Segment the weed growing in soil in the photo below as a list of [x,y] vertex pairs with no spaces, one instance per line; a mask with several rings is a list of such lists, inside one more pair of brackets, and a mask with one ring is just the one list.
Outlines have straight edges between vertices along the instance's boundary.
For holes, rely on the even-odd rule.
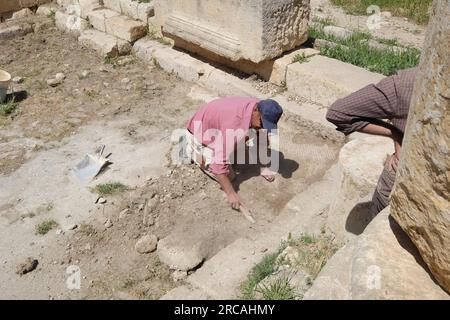
[[109,183],[101,184],[97,185],[94,189],[94,191],[103,196],[107,195],[111,195],[115,194],[128,190],[128,187],[123,184],[119,182],[111,182]]
[[0,115],[3,116],[7,116],[11,114],[16,110],[17,106],[17,105],[14,100],[15,99],[11,99],[2,104],[1,102],[0,107]]
[[[346,39],[341,39],[327,34],[323,31],[323,27],[317,26],[311,26],[309,30],[310,37],[314,38],[327,40],[337,44],[336,46],[326,45],[320,48],[321,54],[325,56],[343,61],[366,69],[372,72],[376,72],[388,76],[395,74],[397,71],[418,66],[420,59],[420,52],[418,49],[409,47],[403,51],[399,52],[389,48],[380,50],[376,50],[370,47],[366,40],[372,39],[372,35],[361,32],[356,32],[350,37]],[[391,44],[396,42],[389,40],[381,41],[378,39],[376,41]]]
[[278,277],[274,282],[267,285],[265,284],[258,286],[254,291],[261,293],[264,300],[294,300],[296,297],[295,293],[295,289],[290,285],[290,279],[287,277]]
[[297,54],[293,59],[293,63],[303,63],[308,62],[307,55],[306,57],[305,53],[300,53],[302,54]]
[[[274,277],[274,281],[265,284],[263,280],[270,276],[275,275],[280,271],[279,267],[288,265],[295,270],[304,272],[310,275],[305,279],[305,283],[309,288],[326,263],[334,254],[339,248],[332,237],[323,233],[318,236],[303,234],[298,238],[293,240],[290,235],[287,241],[282,242],[278,250],[274,253],[269,254],[264,257],[262,261],[253,267],[246,281],[241,284],[241,299],[255,299],[255,293],[259,293],[263,300],[289,300],[301,298],[302,294],[296,293],[296,288],[294,288],[289,277],[284,275]],[[296,252],[296,257],[295,261],[288,261],[282,254],[284,250],[289,247]]]
[[55,221],[51,219],[49,220],[45,220],[36,226],[36,234],[43,235],[47,234],[48,232],[57,226],[58,226],[58,223]]

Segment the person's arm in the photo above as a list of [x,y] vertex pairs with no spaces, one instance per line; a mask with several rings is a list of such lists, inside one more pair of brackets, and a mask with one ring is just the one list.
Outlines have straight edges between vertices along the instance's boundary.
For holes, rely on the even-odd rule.
[[239,210],[240,206],[243,205],[242,201],[235,191],[233,186],[227,174],[219,174],[215,176],[217,180],[225,193],[232,208],[236,210]]
[[388,137],[393,139],[396,152],[400,152],[403,137],[402,133],[397,130],[396,128],[389,124],[388,123],[378,124],[376,124],[370,123],[357,131],[368,134],[383,136]]

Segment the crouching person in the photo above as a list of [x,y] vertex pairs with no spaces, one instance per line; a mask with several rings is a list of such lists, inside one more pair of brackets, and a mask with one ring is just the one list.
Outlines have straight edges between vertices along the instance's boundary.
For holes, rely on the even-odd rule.
[[392,138],[394,145],[394,152],[387,160],[383,171],[380,177],[374,194],[372,200],[372,214],[377,214],[389,205],[389,199],[395,180],[398,162],[400,157],[402,142],[411,101],[416,74],[416,68],[400,71],[395,75],[384,79],[375,85],[370,85],[346,97],[335,102],[330,108],[326,116],[327,120],[336,125],[338,130],[348,135],[356,131],[369,134],[383,136]]
[[[244,205],[241,199],[236,192],[231,182],[235,175],[230,163],[230,157],[242,143],[248,140],[250,136],[249,132],[252,128],[259,134],[267,135],[276,131],[278,122],[283,112],[281,107],[275,100],[259,100],[255,98],[239,97],[225,97],[213,101],[200,108],[193,116],[187,124],[186,141],[186,155],[207,174],[219,183],[233,209],[237,210]],[[261,176],[270,182],[274,181],[275,173],[266,168],[261,171]],[[268,152],[269,144],[267,144],[266,152]]]

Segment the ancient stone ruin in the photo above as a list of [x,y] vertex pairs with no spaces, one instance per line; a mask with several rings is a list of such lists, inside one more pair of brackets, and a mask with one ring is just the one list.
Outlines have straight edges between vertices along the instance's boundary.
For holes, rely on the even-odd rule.
[[415,87],[415,93],[409,116],[395,190],[392,197],[392,215],[414,242],[433,274],[442,286],[450,292],[450,175],[450,69],[448,55],[450,51],[450,0],[435,1],[433,8],[433,18],[429,27],[426,43],[419,74]]
[[212,0],[208,1],[194,0],[155,0],[156,25],[164,35],[175,40],[175,45],[225,64],[231,65],[245,71],[256,70],[257,66],[303,44],[308,39],[307,30],[310,11],[309,0],[266,0],[232,1]]

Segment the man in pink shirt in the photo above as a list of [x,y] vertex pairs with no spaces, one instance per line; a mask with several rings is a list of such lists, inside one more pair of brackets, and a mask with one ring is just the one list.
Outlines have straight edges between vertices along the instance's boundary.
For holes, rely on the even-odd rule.
[[[234,173],[230,165],[230,157],[237,148],[239,143],[245,142],[249,137],[249,129],[257,130],[264,129],[265,134],[273,132],[277,129],[277,124],[283,112],[281,106],[274,100],[263,100],[247,97],[227,97],[215,100],[201,107],[190,120],[187,125],[187,153],[190,158],[219,183],[226,194],[232,208],[238,210],[243,204],[231,183]],[[261,173],[266,180],[272,182],[274,178],[274,172],[266,170]]]

